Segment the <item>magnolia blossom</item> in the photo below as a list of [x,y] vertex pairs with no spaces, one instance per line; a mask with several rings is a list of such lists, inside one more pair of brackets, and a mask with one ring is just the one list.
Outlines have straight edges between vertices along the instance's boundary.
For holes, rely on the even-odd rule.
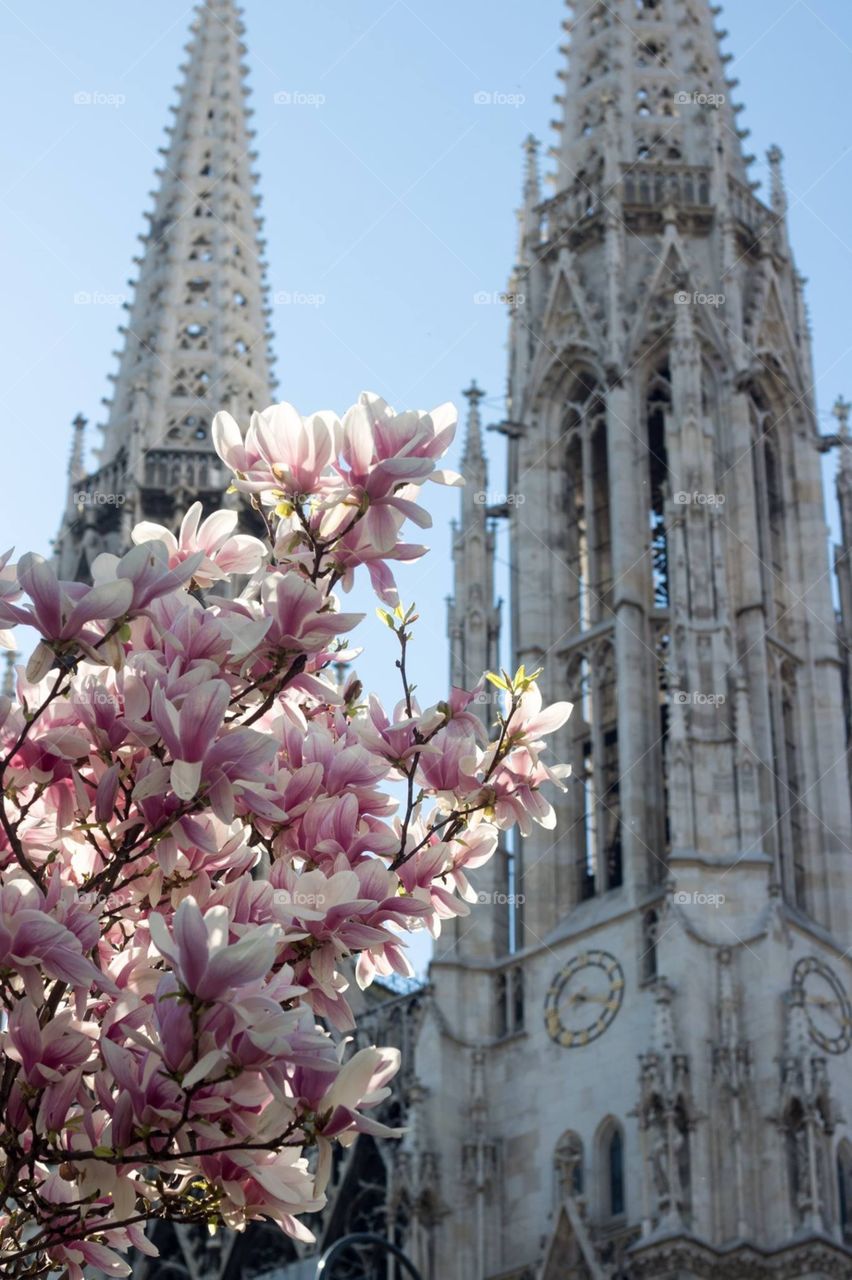
[[[21,624],[35,627],[41,641],[0,708],[0,1106],[4,1160],[0,1176],[0,1270],[11,1277],[125,1275],[127,1250],[157,1253],[144,1223],[161,1220],[238,1229],[261,1217],[308,1241],[310,1214],[322,1208],[335,1144],[350,1145],[362,1134],[390,1137],[387,1102],[399,1056],[393,1049],[351,1047],[351,986],[411,972],[405,937],[467,913],[476,899],[475,880],[507,827],[554,824],[549,792],[566,771],[546,761],[547,739],[566,721],[568,704],[544,707],[533,676],[489,673],[502,695],[458,689],[424,712],[412,697],[407,655],[416,641],[415,610],[401,607],[391,567],[419,557],[426,549],[404,540],[407,524],[429,527],[419,493],[426,481],[457,483],[439,464],[453,437],[455,410],[396,413],[377,396],[365,395],[340,419],[327,411],[302,417],[288,404],[253,415],[246,433],[225,413],[214,421],[215,448],[268,527],[267,542],[237,532],[237,513],[224,509],[202,521],[199,502],[190,507],[177,532],[148,522],[135,528],[129,552],[95,559],[92,585],[61,581],[52,565],[34,555],[0,561],[0,644]],[[334,668],[358,657],[349,640],[362,615],[342,611],[335,589],[348,590],[360,570],[368,574],[399,645],[400,698],[390,712],[350,674],[341,687]]]
[[265,559],[267,548],[258,538],[236,533],[239,516],[236,511],[225,509],[217,511],[201,522],[202,504],[198,502],[191,505],[183,519],[177,536],[169,529],[151,522],[142,522],[133,529],[132,538],[136,544],[152,541],[162,542],[167,549],[170,568],[174,568],[199,551],[204,556],[193,571],[193,580],[202,588],[211,587],[215,582],[227,580],[231,574],[253,574]]

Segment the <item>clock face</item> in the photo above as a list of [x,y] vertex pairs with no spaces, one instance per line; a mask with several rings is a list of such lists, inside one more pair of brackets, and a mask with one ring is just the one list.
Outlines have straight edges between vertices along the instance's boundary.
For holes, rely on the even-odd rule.
[[841,981],[829,967],[817,958],[808,956],[798,960],[793,970],[793,986],[804,991],[804,1004],[810,1035],[817,1045],[827,1053],[838,1054],[845,1052],[852,1044],[852,1008]]
[[548,991],[545,1003],[545,1022],[548,1033],[555,1042],[567,1048],[582,1047],[599,1037],[613,1021],[623,1001],[625,983],[623,971],[615,957],[605,951],[589,950],[573,957],[556,975]]

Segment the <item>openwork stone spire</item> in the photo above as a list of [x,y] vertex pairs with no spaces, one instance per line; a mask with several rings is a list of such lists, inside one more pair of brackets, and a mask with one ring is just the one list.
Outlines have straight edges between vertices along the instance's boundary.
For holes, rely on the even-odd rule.
[[249,124],[243,23],[234,0],[208,0],[196,9],[173,122],[157,176],[160,182],[143,240],[135,296],[123,334],[124,342],[95,474],[77,480],[56,548],[63,573],[85,576],[94,554],[124,547],[132,524],[143,517],[173,522],[197,496],[209,507],[219,503],[226,481],[210,442],[212,414],[225,406],[240,419],[269,403],[271,382],[262,239]]
[[668,160],[695,166],[713,166],[717,152],[717,139],[721,137],[730,173],[745,183],[748,158],[743,155],[740,142],[747,135],[736,127],[737,106],[731,102],[730,92],[736,82],[726,80],[725,64],[731,56],[721,53],[719,45],[726,33],[713,28],[714,10],[703,0],[602,0],[598,3],[568,4],[571,15],[565,22],[567,67],[560,75],[566,89],[557,100],[563,108],[561,119],[553,122],[561,137],[552,154],[557,158],[556,189],[567,190],[580,175],[589,183],[602,163],[607,106],[613,104],[615,152],[621,165]]

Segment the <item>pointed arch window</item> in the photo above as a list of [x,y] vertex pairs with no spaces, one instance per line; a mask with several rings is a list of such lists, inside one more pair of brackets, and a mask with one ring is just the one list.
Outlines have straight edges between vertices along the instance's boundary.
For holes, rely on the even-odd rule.
[[577,630],[585,630],[610,616],[613,588],[609,472],[605,404],[597,385],[580,378],[569,401],[564,430],[567,440],[565,459],[567,535],[568,601],[569,626]]
[[569,674],[569,687],[575,706],[573,716],[572,771],[577,783],[572,794],[574,814],[567,836],[573,840],[577,899],[583,900],[617,887],[623,883],[621,815],[620,810],[620,775],[613,647],[607,643],[597,647],[592,661],[586,654],[577,654]]
[[623,1214],[625,1210],[624,1165],[624,1147],[623,1136],[620,1129],[615,1129],[609,1141],[608,1152],[608,1171],[609,1213],[612,1218]]
[[646,415],[648,450],[648,517],[650,528],[652,585],[654,606],[666,610],[670,604],[669,557],[666,523],[666,497],[669,474],[666,440],[666,422],[671,410],[671,388],[668,366],[664,365],[650,380],[646,400]]
[[605,1221],[622,1217],[626,1211],[625,1154],[624,1134],[621,1125],[615,1119],[608,1119],[601,1128],[598,1139],[598,1146],[600,1215]]
[[522,1031],[524,1026],[524,974],[522,966],[516,965],[509,969],[501,970],[496,976],[495,999],[495,1017],[497,1038],[502,1038]]
[[773,415],[765,398],[759,392],[752,400],[752,423],[754,442],[754,465],[755,495],[758,529],[758,550],[768,628],[774,629],[781,642],[789,643],[789,608],[787,585],[790,579],[790,564],[787,550],[785,521],[786,501],[781,444]]

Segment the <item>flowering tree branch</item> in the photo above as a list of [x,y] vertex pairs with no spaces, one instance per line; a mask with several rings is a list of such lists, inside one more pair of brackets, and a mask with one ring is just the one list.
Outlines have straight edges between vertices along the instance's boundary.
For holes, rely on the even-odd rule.
[[[491,742],[474,708],[481,686],[421,711],[407,667],[416,613],[400,606],[390,565],[418,558],[426,549],[400,540],[404,523],[430,524],[417,499],[425,481],[457,482],[436,465],[453,439],[455,412],[399,413],[366,394],[341,420],[326,412],[303,419],[287,404],[254,415],[246,435],[226,413],[213,422],[216,450],[262,519],[266,540],[238,534],[236,512],[189,510],[178,533],[149,523],[135,527],[131,551],[93,562],[93,585],[59,581],[51,565],[34,555],[0,561],[0,626],[32,625],[42,637],[11,698],[0,698],[0,1072],[0,1266],[10,1278],[127,1273],[126,1249],[155,1253],[144,1227],[156,1219],[236,1227],[266,1217],[301,1239],[312,1238],[300,1217],[322,1207],[334,1143],[351,1144],[359,1132],[390,1134],[370,1113],[383,1100],[398,1063],[395,1050],[370,1048],[347,1056],[349,963],[363,987],[378,974],[410,973],[402,934],[466,913],[475,896],[466,875],[492,857],[501,829],[555,821],[540,788],[566,771],[543,764],[544,738],[569,715],[566,703],[543,709],[534,676],[490,674],[504,696]],[[381,601],[380,615],[398,638],[402,699],[389,715],[353,675],[340,688],[329,671],[355,656],[344,640],[361,618],[342,609],[334,590],[347,591],[363,566]]]

